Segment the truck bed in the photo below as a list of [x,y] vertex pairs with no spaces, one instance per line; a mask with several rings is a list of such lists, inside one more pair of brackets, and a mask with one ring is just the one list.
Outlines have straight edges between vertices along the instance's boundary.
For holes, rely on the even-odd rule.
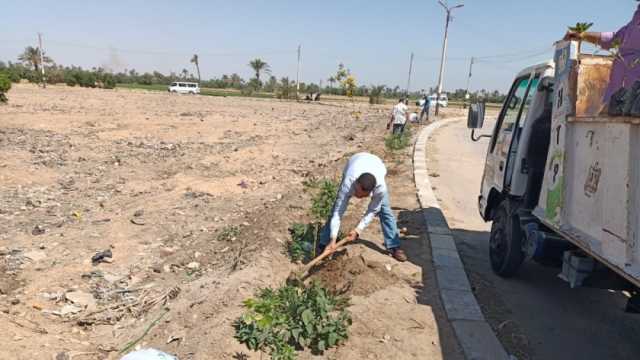
[[[551,127],[552,139],[546,164],[542,190],[534,215],[546,225],[640,287],[640,263],[637,244],[640,229],[640,118],[598,116],[602,107],[601,98],[607,83],[602,81],[611,61],[601,57],[584,57],[578,61],[574,50],[567,46],[557,50],[554,108]],[[558,61],[565,63],[558,66]]]

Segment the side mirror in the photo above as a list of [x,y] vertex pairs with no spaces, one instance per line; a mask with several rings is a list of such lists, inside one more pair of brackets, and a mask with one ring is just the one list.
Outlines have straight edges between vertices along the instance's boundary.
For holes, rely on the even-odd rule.
[[484,122],[485,110],[485,103],[475,103],[470,105],[468,115],[467,125],[469,129],[478,129],[482,128]]

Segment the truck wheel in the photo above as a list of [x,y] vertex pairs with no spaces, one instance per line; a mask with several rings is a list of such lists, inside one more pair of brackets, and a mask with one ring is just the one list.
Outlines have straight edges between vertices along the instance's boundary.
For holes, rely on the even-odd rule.
[[507,199],[502,202],[496,210],[493,220],[490,237],[490,260],[492,269],[497,275],[507,278],[513,276],[518,270],[524,259],[524,254],[522,248],[522,235],[517,215],[511,209],[511,201]]

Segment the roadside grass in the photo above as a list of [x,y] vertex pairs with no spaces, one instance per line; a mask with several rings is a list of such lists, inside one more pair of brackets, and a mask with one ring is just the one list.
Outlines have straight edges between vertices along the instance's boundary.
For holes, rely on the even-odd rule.
[[412,134],[410,125],[406,125],[404,131],[400,134],[391,134],[385,137],[384,143],[385,141],[385,146],[388,150],[392,151],[396,151],[404,149],[411,145],[411,140]]

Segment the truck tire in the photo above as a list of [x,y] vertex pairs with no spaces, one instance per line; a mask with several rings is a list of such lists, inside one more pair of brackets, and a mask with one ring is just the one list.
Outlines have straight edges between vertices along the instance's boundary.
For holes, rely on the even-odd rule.
[[490,237],[490,247],[489,251],[491,266],[495,274],[505,278],[512,277],[518,270],[524,259],[524,253],[522,249],[522,240],[523,234],[516,213],[513,208],[515,206],[511,200],[505,199],[498,206],[494,215],[493,220]]

